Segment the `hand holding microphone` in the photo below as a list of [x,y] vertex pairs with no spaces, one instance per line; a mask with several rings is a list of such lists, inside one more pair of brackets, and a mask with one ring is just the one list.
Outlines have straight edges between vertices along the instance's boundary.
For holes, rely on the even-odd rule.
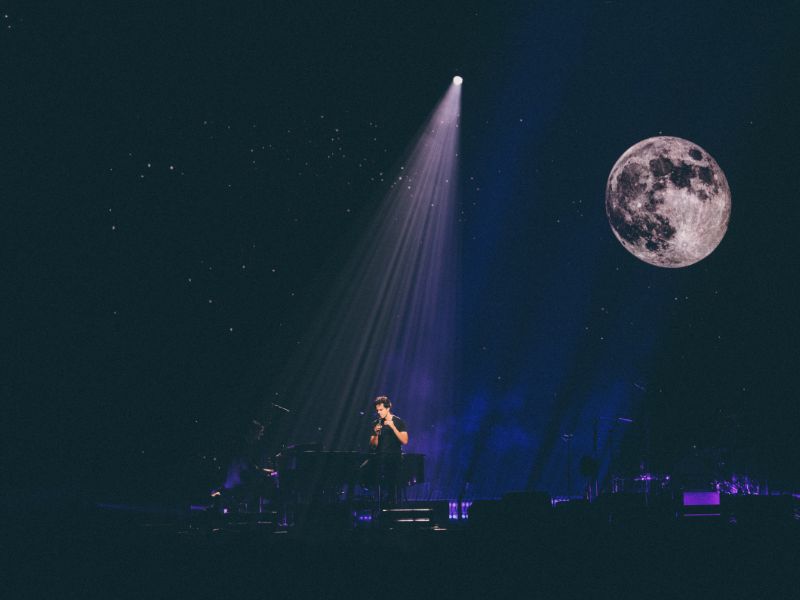
[[386,416],[379,420],[379,422],[374,426],[375,435],[380,436],[383,426],[391,426],[393,418],[391,414],[387,414]]

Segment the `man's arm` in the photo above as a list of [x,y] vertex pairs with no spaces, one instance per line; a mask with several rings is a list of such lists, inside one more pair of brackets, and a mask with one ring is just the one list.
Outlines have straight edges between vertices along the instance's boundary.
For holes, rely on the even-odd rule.
[[407,431],[400,431],[396,426],[393,421],[392,415],[386,418],[385,426],[389,427],[400,442],[404,445],[408,444],[409,438]]
[[381,425],[379,423],[375,425],[373,433],[370,438],[369,443],[371,447],[377,447],[379,439],[379,433],[381,429]]

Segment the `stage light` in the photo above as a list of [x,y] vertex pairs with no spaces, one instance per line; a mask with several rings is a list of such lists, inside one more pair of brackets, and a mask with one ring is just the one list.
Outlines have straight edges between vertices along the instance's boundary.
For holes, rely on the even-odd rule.
[[286,367],[276,387],[283,396],[300,399],[291,405],[293,419],[285,419],[273,435],[287,444],[318,443],[327,450],[353,450],[363,447],[373,417],[371,400],[385,392],[397,406],[410,431],[410,452],[425,455],[425,480],[437,482],[435,488],[425,484],[409,487],[408,498],[437,498],[459,490],[448,478],[456,473],[448,464],[458,454],[446,452],[449,410],[453,404],[454,356],[459,256],[457,238],[459,212],[457,207],[460,103],[461,87],[451,84],[420,129],[369,222],[340,273],[318,306],[316,318],[309,324],[305,340]]
[[460,76],[457,75],[453,77],[453,84],[458,86],[462,84],[463,82],[463,78]]

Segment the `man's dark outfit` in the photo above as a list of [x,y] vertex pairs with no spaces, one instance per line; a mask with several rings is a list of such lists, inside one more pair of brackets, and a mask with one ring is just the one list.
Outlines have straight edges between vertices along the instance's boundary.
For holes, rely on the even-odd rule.
[[[398,498],[399,479],[402,456],[402,445],[392,429],[383,423],[382,419],[376,419],[372,425],[374,435],[374,427],[379,424],[383,425],[378,437],[378,443],[374,450],[374,455],[370,462],[373,463],[371,471],[372,476],[382,489],[383,493],[387,496],[390,503],[396,502]],[[392,415],[394,424],[398,431],[403,432],[407,431],[405,422],[398,416]]]

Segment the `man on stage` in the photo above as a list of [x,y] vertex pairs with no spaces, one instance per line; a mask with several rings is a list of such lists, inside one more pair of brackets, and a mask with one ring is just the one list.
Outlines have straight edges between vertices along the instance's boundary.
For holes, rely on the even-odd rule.
[[375,453],[374,457],[377,479],[382,492],[386,494],[391,504],[398,500],[398,481],[402,455],[401,450],[402,446],[408,444],[409,438],[404,421],[391,413],[391,402],[387,396],[379,396],[373,401],[378,417],[374,423],[370,444]]

